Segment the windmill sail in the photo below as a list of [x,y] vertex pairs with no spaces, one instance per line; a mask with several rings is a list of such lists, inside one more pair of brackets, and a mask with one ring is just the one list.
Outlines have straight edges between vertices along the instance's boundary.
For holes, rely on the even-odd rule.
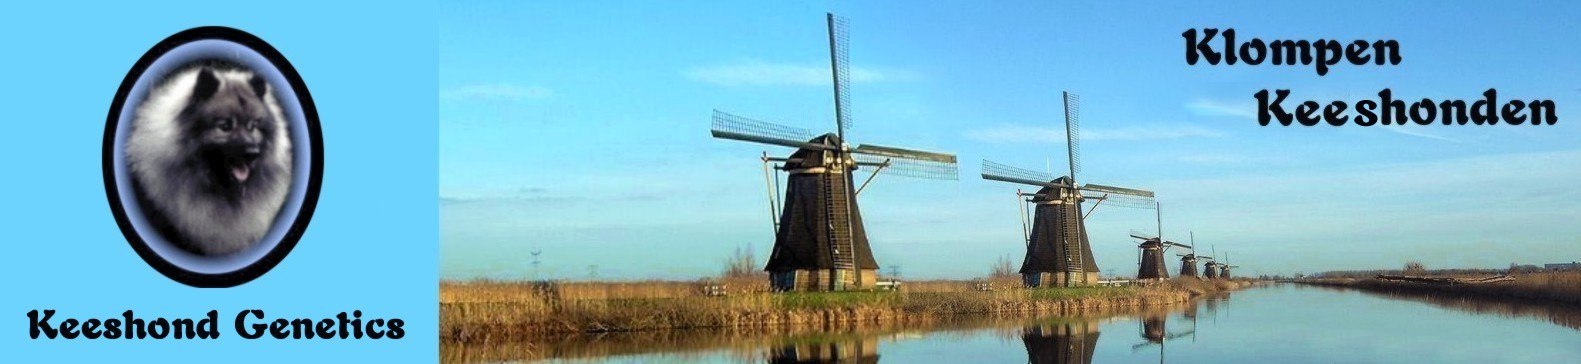
[[717,110],[714,110],[711,131],[712,135],[717,138],[762,143],[802,149],[811,149],[828,150],[837,149],[838,145],[832,145],[812,142],[813,134],[806,129],[787,126],[748,118]]
[[826,14],[830,47],[831,65],[833,72],[833,79],[837,127],[839,136],[844,137],[844,131],[852,127],[852,119],[850,113],[849,62],[847,20],[831,13]]
[[1000,163],[993,162],[988,160],[983,160],[981,174],[984,179],[1038,186],[1058,188],[1069,188],[1070,184],[1056,184],[1052,182],[1054,178],[1048,173],[1019,168]]

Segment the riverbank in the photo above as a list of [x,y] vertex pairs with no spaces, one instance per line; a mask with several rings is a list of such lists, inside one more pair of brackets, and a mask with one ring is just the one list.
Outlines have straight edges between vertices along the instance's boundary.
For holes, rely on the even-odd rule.
[[[1581,272],[1569,271],[1565,272],[1546,272],[1522,273],[1513,275],[1514,281],[1476,284],[1438,284],[1364,278],[1309,279],[1297,281],[1297,283],[1324,286],[1360,289],[1366,291],[1389,292],[1432,293],[1430,294],[1522,301],[1537,303],[1568,305],[1581,305]],[[1451,275],[1431,275],[1436,277],[1455,278],[1467,278]]]
[[1123,307],[1161,306],[1184,302],[1197,295],[1233,290],[1252,284],[1248,281],[1204,281],[1187,278],[1147,286],[1023,289],[1013,280],[993,280],[991,291],[976,291],[976,281],[909,282],[901,292],[825,292],[771,293],[733,288],[726,296],[708,296],[697,282],[506,282],[494,281],[442,282],[440,286],[440,335],[442,341],[478,343],[516,340],[543,335],[699,328],[757,328],[788,325],[833,328],[900,322],[928,322],[952,315],[973,314],[1060,314]]

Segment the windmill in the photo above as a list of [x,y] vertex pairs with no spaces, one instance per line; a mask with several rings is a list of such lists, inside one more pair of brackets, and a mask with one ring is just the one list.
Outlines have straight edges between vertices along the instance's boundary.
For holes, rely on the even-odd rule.
[[1198,271],[1196,265],[1198,258],[1195,254],[1194,245],[1194,232],[1190,232],[1190,243],[1188,247],[1190,252],[1175,254],[1181,258],[1179,274],[1180,277],[1198,277]]
[[[847,33],[844,19],[828,13],[827,24],[834,92],[835,132],[816,136],[804,129],[755,120],[715,110],[711,130],[713,137],[795,148],[788,158],[770,158],[765,151],[761,158],[769,191],[770,215],[775,231],[775,245],[764,270],[770,272],[771,286],[778,291],[803,290],[839,290],[876,286],[878,264],[872,255],[855,197],[883,170],[902,176],[938,179],[956,179],[956,156],[949,154],[864,144],[851,148],[846,143],[846,131],[852,127],[850,108]],[[787,172],[784,201],[775,201],[779,178],[770,176],[771,163],[774,170]],[[860,167],[874,168],[860,186],[856,186],[853,172]]]
[[1229,262],[1228,253],[1226,253],[1225,258],[1225,263],[1220,265],[1220,278],[1224,279],[1228,279],[1231,277],[1230,272],[1230,268],[1240,268],[1237,266],[1231,265]]
[[1216,256],[1216,245],[1213,249],[1213,256],[1201,257],[1201,258],[1209,261],[1204,264],[1204,279],[1214,279],[1218,278],[1221,271],[1220,267],[1221,265],[1215,261],[1214,256]]
[[1144,241],[1138,245],[1139,253],[1139,266],[1136,280],[1160,280],[1169,278],[1166,263],[1165,254],[1170,247],[1191,248],[1189,246],[1162,239],[1161,216],[1161,206],[1155,205],[1155,209],[1157,221],[1157,235],[1150,236],[1133,231],[1130,236]]
[[[1080,170],[1079,135],[1079,97],[1066,91],[1063,95],[1069,175],[1055,178],[1050,173],[1038,172],[984,160],[981,174],[984,179],[1041,187],[1034,194],[1017,190],[1017,198],[1022,214],[1024,243],[1027,251],[1020,272],[1026,287],[1081,286],[1096,283],[1099,270],[1093,257],[1084,222],[1086,217],[1100,204],[1108,201],[1112,205],[1137,208],[1152,208],[1156,205],[1151,191],[1093,184],[1078,184],[1075,177]],[[1083,214],[1080,203],[1087,199],[1095,200],[1094,207]],[[1029,223],[1026,212],[1028,203],[1036,207]],[[1098,194],[1088,198],[1083,192]]]

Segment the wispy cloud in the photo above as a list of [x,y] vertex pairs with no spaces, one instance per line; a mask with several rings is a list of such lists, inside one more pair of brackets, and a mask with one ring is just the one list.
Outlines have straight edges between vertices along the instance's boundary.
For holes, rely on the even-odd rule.
[[1249,119],[1257,119],[1256,108],[1254,105],[1246,104],[1245,105],[1206,99],[1196,99],[1184,105],[1187,110],[1192,113],[1199,116],[1212,117],[1225,116]]
[[545,87],[534,85],[521,85],[505,83],[489,83],[465,85],[440,91],[440,99],[449,100],[506,100],[543,99],[553,95],[553,91]]
[[1379,125],[1380,128],[1388,131],[1404,135],[1456,143],[1461,143],[1461,140],[1433,134],[1419,131],[1411,129],[1416,126],[1410,125],[1397,125],[1383,126]]
[[[725,86],[829,86],[832,82],[831,71],[827,65],[809,64],[774,63],[759,61],[744,61],[733,64],[696,67],[683,72],[687,78],[696,81]],[[910,79],[914,76],[908,72],[891,70],[885,71],[859,67],[850,67],[850,81],[858,83],[896,81]]]
[[[1215,130],[1189,125],[1149,125],[1107,129],[1092,129],[1082,130],[1079,134],[1082,140],[1093,141],[1133,141],[1190,138],[1210,138],[1219,137],[1223,134]],[[965,133],[966,137],[976,140],[988,142],[1055,143],[1062,143],[1066,140],[1065,129],[1061,128],[1041,127],[1018,125],[1002,125],[994,127],[969,131]]]

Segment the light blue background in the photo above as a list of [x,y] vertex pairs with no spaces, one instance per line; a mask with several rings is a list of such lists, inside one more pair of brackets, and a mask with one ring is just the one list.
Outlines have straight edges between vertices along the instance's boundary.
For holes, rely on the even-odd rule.
[[[0,93],[0,197],[0,223],[6,290],[0,312],[0,336],[7,361],[20,359],[78,362],[90,360],[240,362],[304,359],[314,362],[355,360],[425,362],[437,360],[437,160],[435,27],[432,3],[335,5],[324,2],[255,2],[224,5],[214,2],[161,5],[49,2],[10,2],[0,14]],[[303,77],[317,106],[323,134],[325,167],[320,198],[310,226],[294,250],[272,271],[249,283],[229,289],[197,289],[169,280],[150,267],[127,245],[110,212],[102,182],[101,158],[104,123],[115,91],[134,62],[155,43],[180,30],[203,25],[223,25],[245,30],[266,40],[285,55]],[[57,309],[55,320],[116,317],[129,308],[140,317],[199,318],[210,310],[219,310],[221,340],[30,340],[26,312],[35,309]],[[342,311],[363,310],[363,318],[401,318],[408,336],[400,340],[245,340],[236,335],[231,323],[237,311],[262,308],[269,318],[329,318]]]

